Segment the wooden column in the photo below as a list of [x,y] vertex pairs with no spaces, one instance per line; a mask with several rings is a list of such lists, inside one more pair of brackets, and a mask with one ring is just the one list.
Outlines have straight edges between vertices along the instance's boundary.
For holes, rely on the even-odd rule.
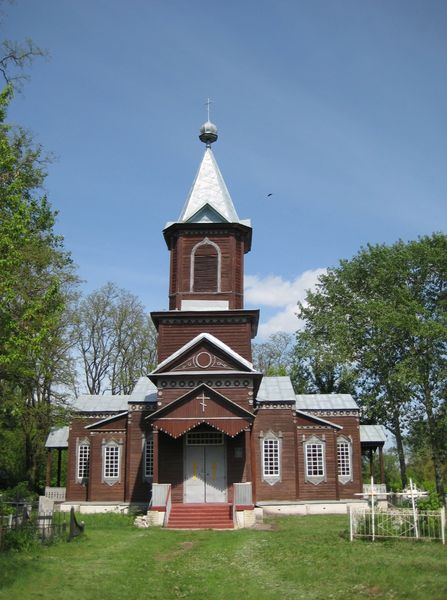
[[49,487],[51,486],[51,480],[52,460],[52,449],[48,447],[47,454],[47,458],[46,479],[46,486]]
[[296,419],[294,419],[294,427],[295,459],[295,489],[296,499],[298,499],[300,495],[299,474],[300,465],[299,462],[300,459],[298,433]]
[[379,453],[380,469],[380,473],[381,483],[383,484],[385,483],[384,464],[383,447],[381,446],[379,446]]
[[252,471],[251,464],[251,433],[250,429],[244,429],[245,452],[245,461],[244,478],[246,482],[250,480]]
[[370,477],[374,476],[373,475],[373,461],[374,463],[373,456],[373,450],[371,447],[369,450],[369,465]]
[[158,429],[154,428],[153,433],[153,483],[159,483],[159,433]]
[[57,471],[57,487],[60,487],[61,485],[61,472],[62,452],[62,448],[58,448]]
[[333,440],[334,440],[333,447],[334,454],[335,476],[335,484],[336,500],[340,500],[339,484],[338,473],[338,463],[337,442],[337,438],[336,431],[334,431]]

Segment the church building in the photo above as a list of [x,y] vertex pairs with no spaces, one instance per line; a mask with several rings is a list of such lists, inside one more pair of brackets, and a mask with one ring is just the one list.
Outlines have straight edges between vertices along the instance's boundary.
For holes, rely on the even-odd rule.
[[178,220],[167,223],[163,233],[170,256],[169,310],[150,314],[158,332],[158,366],[139,380],[130,395],[82,395],[73,401],[74,416],[69,427],[51,433],[47,442],[48,450],[68,448],[68,467],[65,502],[80,508],[138,505],[148,506],[154,522],[172,527],[201,526],[233,527],[236,513],[271,504],[342,503],[355,500],[362,491],[361,457],[363,436],[369,449],[383,448],[384,437],[379,428],[360,426],[358,405],[350,395],[296,395],[288,377],[267,377],[253,367],[251,343],[257,332],[259,311],[244,308],[244,255],[251,250],[252,228],[249,220],[239,218],[210,146],[217,140],[217,128],[208,121],[202,126],[199,138],[205,145],[204,157]]

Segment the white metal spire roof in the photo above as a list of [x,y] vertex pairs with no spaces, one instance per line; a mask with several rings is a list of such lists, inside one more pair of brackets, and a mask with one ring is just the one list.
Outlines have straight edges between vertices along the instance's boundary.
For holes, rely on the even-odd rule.
[[239,223],[240,221],[227,188],[212,151],[211,148],[207,147],[198,171],[182,211],[177,222],[222,222]]

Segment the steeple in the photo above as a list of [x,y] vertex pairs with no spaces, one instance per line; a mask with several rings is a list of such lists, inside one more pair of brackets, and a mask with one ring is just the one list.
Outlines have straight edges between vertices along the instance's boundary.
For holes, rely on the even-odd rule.
[[182,223],[188,222],[193,223],[225,222],[234,223],[241,223],[237,214],[230,195],[218,166],[211,148],[207,145],[202,161],[182,211],[177,222]]

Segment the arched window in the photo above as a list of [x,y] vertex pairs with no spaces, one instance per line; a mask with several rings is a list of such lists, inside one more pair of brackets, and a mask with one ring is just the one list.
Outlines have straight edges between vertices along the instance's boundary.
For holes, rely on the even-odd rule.
[[218,245],[206,238],[194,246],[191,253],[190,292],[220,292],[221,261],[221,253]]

